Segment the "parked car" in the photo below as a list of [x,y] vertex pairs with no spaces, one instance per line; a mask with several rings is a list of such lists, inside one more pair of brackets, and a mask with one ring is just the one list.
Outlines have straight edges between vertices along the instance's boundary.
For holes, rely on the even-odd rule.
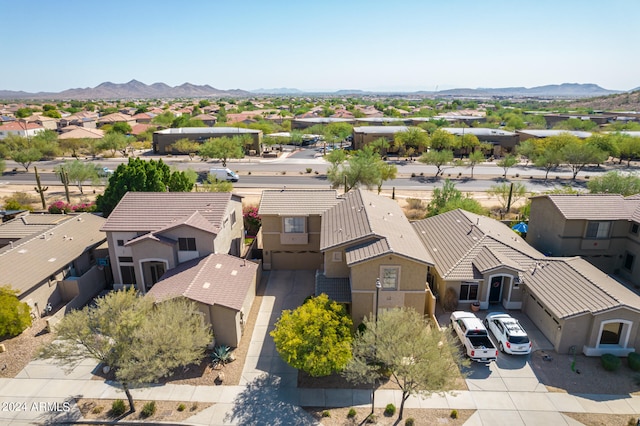
[[486,327],[495,337],[498,342],[498,347],[500,351],[510,354],[530,354],[532,347],[531,342],[525,330],[520,324],[518,320],[505,313],[496,312],[487,314],[484,323]]
[[497,360],[498,352],[489,337],[488,332],[480,319],[476,317],[473,313],[460,311],[456,311],[452,313],[450,318],[453,329],[464,346],[467,354],[472,361],[488,363]]
[[114,172],[113,170],[108,168],[109,167],[101,167],[103,168],[98,168],[98,176],[103,177],[110,177]]

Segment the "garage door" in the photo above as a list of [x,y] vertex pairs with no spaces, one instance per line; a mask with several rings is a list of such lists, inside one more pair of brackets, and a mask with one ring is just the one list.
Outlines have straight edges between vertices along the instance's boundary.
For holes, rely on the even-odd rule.
[[322,255],[320,252],[306,251],[299,252],[287,251],[272,251],[271,256],[272,270],[314,270],[319,269],[322,265]]
[[540,330],[549,341],[555,346],[556,342],[556,338],[558,331],[559,322],[557,322],[551,314],[534,295],[528,292],[525,309],[525,313]]

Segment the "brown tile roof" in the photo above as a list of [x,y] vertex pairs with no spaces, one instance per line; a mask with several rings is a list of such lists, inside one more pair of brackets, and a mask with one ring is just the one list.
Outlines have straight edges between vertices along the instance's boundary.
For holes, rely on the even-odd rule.
[[415,222],[412,224],[417,234],[433,258],[438,272],[445,279],[453,280],[476,279],[480,277],[479,270],[489,270],[497,266],[499,262],[516,270],[521,269],[543,255],[529,245],[506,225],[487,217],[477,215],[459,209]]
[[53,274],[67,266],[85,251],[102,243],[106,240],[106,235],[99,230],[105,220],[101,217],[88,213],[82,213],[78,215],[67,215],[71,218],[41,233],[14,242],[13,248],[0,252],[0,273],[3,285],[8,285],[24,294]]
[[621,220],[630,219],[634,212],[640,205],[640,199],[626,198],[618,194],[555,194],[551,195],[542,195],[534,198],[547,197],[566,219],[607,220]]
[[59,134],[58,139],[82,139],[86,138],[91,139],[102,139],[104,136],[104,131],[99,129],[94,129],[78,127],[67,131],[65,130],[60,136]]
[[209,305],[219,305],[237,310],[241,309],[246,298],[247,294],[255,280],[258,264],[225,254],[211,254],[204,257],[185,262],[166,272],[147,294],[159,301],[182,296]]
[[337,196],[337,191],[333,190],[313,190],[291,189],[283,190],[265,190],[262,192],[259,209],[259,215],[276,215],[280,216],[295,215],[319,215],[341,201]]
[[113,113],[99,118],[98,121],[100,123],[107,123],[126,122],[133,121],[133,118],[131,116],[120,113]]
[[197,210],[190,215],[177,219],[173,221],[166,226],[155,231],[155,233],[160,234],[164,232],[175,228],[179,226],[187,226],[208,232],[214,234],[220,233],[220,224],[215,225],[210,222]]
[[640,297],[630,290],[583,259],[576,257],[572,258],[542,258],[522,275],[523,282],[535,294],[537,298],[559,318],[566,318],[586,313],[598,313],[617,308],[624,307],[640,312]]
[[343,202],[337,204],[322,214],[322,225],[320,249],[324,250],[348,244],[361,244],[373,239],[387,241],[371,245],[367,245],[353,251],[350,258],[352,262],[361,261],[386,253],[393,253],[404,256],[422,263],[432,263],[432,258],[422,244],[401,209],[395,201],[361,189],[356,189],[345,194]]
[[102,229],[104,231],[133,231],[137,232],[150,231],[156,231],[175,224],[188,218],[196,211],[215,228],[220,229],[228,205],[233,199],[240,200],[239,196],[229,193],[189,192],[164,192],[160,193],[146,192],[127,192],[110,215]]

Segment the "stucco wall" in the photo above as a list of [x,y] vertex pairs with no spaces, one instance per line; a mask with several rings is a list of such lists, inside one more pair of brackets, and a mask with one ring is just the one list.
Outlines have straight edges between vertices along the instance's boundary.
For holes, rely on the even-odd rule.
[[281,238],[283,231],[283,218],[287,216],[266,215],[262,215],[262,238],[264,262],[265,269],[290,269],[297,270],[306,269],[313,270],[321,267],[323,258],[320,248],[321,215],[311,215],[306,217],[305,225],[307,244],[288,244]]
[[559,236],[567,235],[564,226],[565,221],[562,215],[548,198],[532,198],[529,220],[529,225],[526,240],[530,245],[545,254],[551,254],[555,256],[559,256],[561,252],[562,242]]

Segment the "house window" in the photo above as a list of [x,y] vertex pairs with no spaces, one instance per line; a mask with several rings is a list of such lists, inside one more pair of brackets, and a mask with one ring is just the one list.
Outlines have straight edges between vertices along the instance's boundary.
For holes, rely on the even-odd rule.
[[630,233],[637,235],[639,235],[638,234],[640,230],[640,225],[637,223],[632,223],[630,229]]
[[623,266],[627,271],[632,271],[635,258],[636,257],[632,254],[626,251]]
[[124,240],[120,239],[118,239],[117,242],[117,246],[121,247],[124,246]]
[[611,322],[603,324],[602,332],[600,336],[600,344],[609,344],[616,345],[620,344],[623,328],[623,323],[619,322]]
[[284,227],[284,233],[305,233],[305,217],[286,217],[283,219]]
[[195,238],[178,238],[178,243],[180,252],[181,251],[196,251],[196,243]]
[[337,252],[333,252],[332,257],[332,261],[335,262],[341,262],[342,260],[342,252],[338,251]]
[[234,226],[236,222],[237,218],[236,217],[236,213],[237,212],[233,211],[230,216],[231,220],[231,226]]
[[587,224],[586,238],[591,239],[604,239],[609,238],[610,228],[611,222],[596,222],[592,221]]
[[118,257],[118,261],[121,263],[133,263],[133,258],[131,257]]
[[382,289],[387,290],[396,290],[398,287],[399,277],[400,271],[400,267],[384,267],[384,265],[381,269],[381,281]]
[[120,269],[122,280],[122,284],[136,284],[136,279],[135,275],[134,266],[126,265],[122,265],[121,264]]
[[471,300],[476,301],[478,298],[478,292],[479,284],[471,282],[462,282],[460,288],[460,292],[459,301],[467,301]]

